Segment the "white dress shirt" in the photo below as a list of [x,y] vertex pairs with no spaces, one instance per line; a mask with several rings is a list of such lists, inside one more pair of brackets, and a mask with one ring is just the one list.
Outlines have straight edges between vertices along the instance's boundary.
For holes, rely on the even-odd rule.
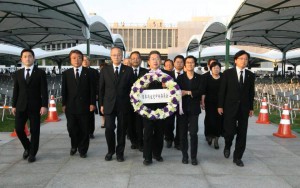
[[33,64],[29,67],[24,67],[24,77],[26,80],[27,69],[30,69],[29,74],[31,76],[33,69],[34,65]]

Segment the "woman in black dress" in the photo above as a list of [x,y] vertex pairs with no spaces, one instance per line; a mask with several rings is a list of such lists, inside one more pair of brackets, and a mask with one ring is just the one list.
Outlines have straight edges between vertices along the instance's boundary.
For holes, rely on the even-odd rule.
[[208,139],[208,143],[210,146],[213,140],[214,142],[214,147],[215,149],[219,149],[219,147],[218,140],[221,134],[222,128],[222,116],[218,114],[217,108],[218,100],[218,93],[221,81],[221,74],[220,76],[221,64],[218,62],[213,62],[210,66],[211,74],[207,76],[204,82],[203,86],[203,90],[204,94],[202,96],[202,108],[204,108],[206,113],[205,119],[205,123],[206,127],[205,127],[207,134]]

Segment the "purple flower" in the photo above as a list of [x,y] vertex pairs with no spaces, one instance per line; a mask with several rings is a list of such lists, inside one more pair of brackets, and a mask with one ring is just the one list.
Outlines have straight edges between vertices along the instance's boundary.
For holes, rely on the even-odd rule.
[[144,85],[144,81],[141,80],[140,83],[142,85]]
[[168,112],[169,111],[167,107],[165,107],[163,108],[164,112]]
[[172,103],[174,104],[178,104],[178,100],[174,97],[173,96]]
[[157,74],[158,77],[162,76],[160,75],[162,74]]
[[153,82],[153,76],[150,76],[149,81],[152,82]]
[[153,114],[150,118],[150,120],[155,120],[156,118]]
[[149,113],[151,113],[151,109],[148,108],[146,111]]
[[175,90],[171,90],[170,93],[172,95],[174,95],[176,93]]
[[137,87],[133,87],[133,92],[135,92],[136,93],[138,89]]
[[178,91],[180,88],[176,83],[175,87]]
[[162,83],[164,83],[168,80],[166,78],[162,78]]
[[142,88],[140,88],[140,93],[142,93],[144,89]]

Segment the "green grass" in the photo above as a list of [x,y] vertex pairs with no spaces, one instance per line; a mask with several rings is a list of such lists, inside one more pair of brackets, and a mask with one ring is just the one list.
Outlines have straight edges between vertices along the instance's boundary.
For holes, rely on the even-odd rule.
[[[269,112],[269,120],[274,124],[279,125],[281,118],[281,114],[279,114],[279,111],[275,109],[271,109],[271,115]],[[291,129],[299,133],[300,133],[300,112],[297,112],[296,114],[296,118],[293,119],[293,123],[291,125]],[[260,108],[258,105],[258,109],[256,104],[255,103],[254,108],[254,113],[257,117],[259,114]]]
[[[10,114],[8,110],[5,110],[5,114],[3,123],[1,120],[2,116],[2,110],[0,110],[1,115],[0,118],[0,132],[12,132],[14,130],[15,124],[15,117],[11,114]],[[62,114],[62,112],[61,103],[57,103],[56,106],[58,114],[58,115]],[[47,117],[47,115],[43,115],[41,118],[41,122],[42,124]],[[30,126],[29,122],[28,121],[27,125]]]

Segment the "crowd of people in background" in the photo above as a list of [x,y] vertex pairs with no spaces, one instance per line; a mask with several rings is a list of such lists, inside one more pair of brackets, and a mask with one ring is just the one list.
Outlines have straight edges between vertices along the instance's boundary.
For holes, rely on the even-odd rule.
[[[187,56],[177,55],[174,60],[168,59],[164,61],[162,69],[162,58],[159,51],[151,51],[148,56],[148,68],[141,67],[142,58],[139,52],[135,51],[130,54],[129,58],[123,59],[123,51],[117,47],[113,47],[110,54],[111,64],[101,64],[100,72],[90,67],[90,59],[78,50],[72,50],[69,55],[70,62],[72,67],[62,73],[62,107],[67,119],[67,128],[71,142],[70,156],[75,155],[78,151],[81,158],[86,158],[88,152],[90,139],[94,139],[95,123],[95,114],[102,116],[101,127],[105,129],[105,135],[108,149],[104,158],[107,162],[112,160],[115,154],[118,162],[124,162],[124,156],[126,137],[131,141],[131,149],[138,150],[143,153],[143,164],[147,166],[153,163],[153,159],[159,162],[164,162],[162,152],[165,140],[166,148],[172,148],[173,144],[176,149],[182,151],[182,164],[198,165],[198,135],[199,123],[204,123],[204,132],[207,143],[219,150],[219,139],[222,135],[225,140],[225,146],[223,152],[225,158],[229,158],[231,146],[235,135],[237,135],[233,161],[237,166],[244,166],[242,158],[246,145],[248,118],[253,115],[254,83],[255,75],[246,69],[250,56],[246,51],[240,50],[234,57],[235,67],[221,73],[221,65],[216,58],[208,60],[206,73],[201,75],[196,72],[197,59],[193,56]],[[48,103],[46,73],[40,69],[34,66],[34,52],[28,48],[21,52],[21,59],[24,67],[16,72],[13,96],[13,107],[12,111],[16,117],[16,132],[24,148],[23,158],[31,162],[35,162],[39,144],[40,116],[47,112]],[[142,116],[135,112],[131,104],[129,95],[133,84],[140,78],[150,72],[158,72],[169,76],[180,86],[182,97],[182,113],[177,112],[164,119],[152,119]],[[32,135],[30,141],[24,134],[24,126],[28,118],[30,122]],[[147,89],[163,89],[167,87],[162,83],[155,81],[150,83]],[[165,103],[143,104],[152,110],[165,107]],[[199,122],[200,109],[205,110],[205,122]],[[190,155],[188,152],[190,144]]]

